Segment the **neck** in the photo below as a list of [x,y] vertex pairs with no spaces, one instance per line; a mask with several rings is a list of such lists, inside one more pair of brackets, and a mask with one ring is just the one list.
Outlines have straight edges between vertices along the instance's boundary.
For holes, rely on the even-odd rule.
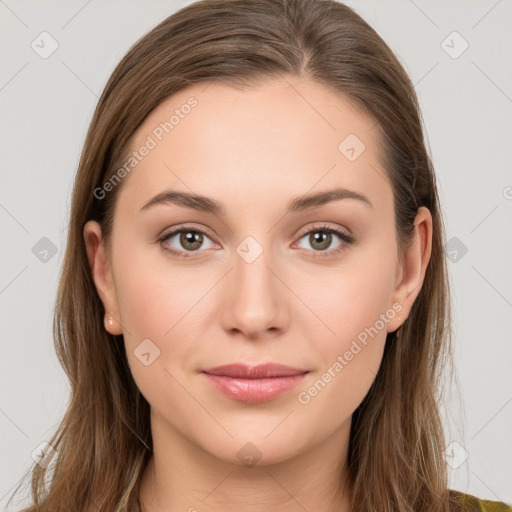
[[220,510],[228,512],[267,512],[273,510],[284,512],[313,511],[332,512],[350,512],[350,483],[347,470],[347,461],[350,421],[319,444],[279,463],[246,465],[220,459],[192,443],[175,431],[164,427],[162,419],[152,419],[154,453],[143,474],[140,490],[142,512],[216,512]]

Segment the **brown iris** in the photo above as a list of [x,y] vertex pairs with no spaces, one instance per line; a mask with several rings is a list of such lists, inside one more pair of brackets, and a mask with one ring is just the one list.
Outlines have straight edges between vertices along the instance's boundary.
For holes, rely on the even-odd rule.
[[[312,247],[321,250],[325,250],[330,246],[332,238],[332,234],[326,231],[316,231],[311,233],[309,237],[309,241]],[[313,243],[319,243],[322,247],[315,247]]]

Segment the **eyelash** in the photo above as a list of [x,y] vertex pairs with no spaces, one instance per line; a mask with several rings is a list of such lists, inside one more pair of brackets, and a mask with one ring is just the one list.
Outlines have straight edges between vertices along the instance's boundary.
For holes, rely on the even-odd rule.
[[[199,251],[178,251],[163,244],[168,239],[179,233],[186,232],[191,232],[200,233],[210,238],[206,232],[198,228],[190,226],[184,226],[165,234],[160,238],[158,240],[164,250],[175,256],[182,258],[186,258],[191,257],[193,253]],[[317,232],[325,232],[337,235],[345,244],[351,244],[355,241],[353,237],[341,229],[320,225],[313,228],[301,234],[299,240],[309,234]],[[344,244],[341,244],[338,248],[325,251],[313,251],[312,257],[317,258],[330,257],[337,254],[345,249]]]

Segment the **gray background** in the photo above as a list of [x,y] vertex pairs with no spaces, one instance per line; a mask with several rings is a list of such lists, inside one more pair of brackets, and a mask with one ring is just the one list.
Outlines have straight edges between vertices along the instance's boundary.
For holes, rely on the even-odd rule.
[[[512,420],[511,331],[512,294],[511,271],[512,177],[511,173],[512,49],[512,2],[508,0],[450,1],[404,0],[393,2],[358,0],[346,2],[375,28],[398,56],[414,82],[420,100],[429,144],[438,176],[449,242],[451,280],[453,285],[455,361],[461,395],[447,386],[446,407],[442,408],[449,447],[445,455],[451,466],[451,487],[489,499],[512,502],[511,431]],[[2,232],[0,289],[1,317],[1,394],[0,401],[1,451],[0,506],[5,507],[6,497],[32,462],[31,454],[53,431],[63,414],[68,395],[67,380],[55,356],[51,329],[52,307],[65,245],[71,188],[88,124],[99,96],[111,72],[131,44],[168,15],[191,2],[163,1],[69,1],[53,2],[0,0],[0,33],[1,47],[0,105],[2,119],[0,217]],[[30,45],[45,30],[59,43],[56,51],[44,60]],[[459,55],[466,40],[470,47]]]

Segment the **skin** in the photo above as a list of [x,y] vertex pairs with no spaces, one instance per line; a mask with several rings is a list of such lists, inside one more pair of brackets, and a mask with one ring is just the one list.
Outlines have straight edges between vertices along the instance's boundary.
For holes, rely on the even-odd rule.
[[[154,451],[142,482],[141,495],[146,511],[269,511],[334,510],[333,497],[345,479],[351,416],[368,392],[381,363],[386,335],[401,326],[422,286],[431,251],[432,221],[429,210],[421,207],[415,221],[415,240],[400,262],[395,230],[392,187],[379,160],[375,124],[345,98],[307,78],[285,77],[244,91],[225,84],[196,84],[178,92],[157,107],[133,135],[131,149],[139,148],[159,123],[164,121],[192,95],[199,104],[122,180],[115,213],[110,252],[106,249],[99,224],[90,220],[83,231],[94,280],[107,313],[114,317],[113,325],[104,324],[111,334],[123,334],[128,360],[137,385],[150,404]],[[310,370],[303,384],[275,400],[257,404],[240,403],[217,392],[198,371],[231,362],[274,362]],[[297,393],[309,389],[350,346],[357,336],[396,304],[403,307],[308,404],[299,403]],[[226,218],[173,204],[161,205],[138,212],[153,196],[167,189],[203,195],[224,203]],[[340,186],[362,193],[373,203],[371,207],[356,199],[341,199],[307,211],[283,214],[287,204],[292,198]],[[356,242],[349,244],[334,235],[324,245],[331,255],[315,258],[323,246],[308,235],[319,223],[351,231]],[[176,235],[160,244],[158,236],[188,223],[207,232],[198,250]],[[337,148],[341,141],[353,132],[367,148],[351,163]],[[264,250],[256,260],[248,264],[235,250],[249,234]],[[133,352],[147,337],[160,349],[160,356],[146,367]],[[236,454],[249,442],[256,446],[262,458],[250,468]],[[349,511],[350,487],[346,487],[339,510]],[[189,258],[175,257],[164,250],[165,246],[191,254]]]

